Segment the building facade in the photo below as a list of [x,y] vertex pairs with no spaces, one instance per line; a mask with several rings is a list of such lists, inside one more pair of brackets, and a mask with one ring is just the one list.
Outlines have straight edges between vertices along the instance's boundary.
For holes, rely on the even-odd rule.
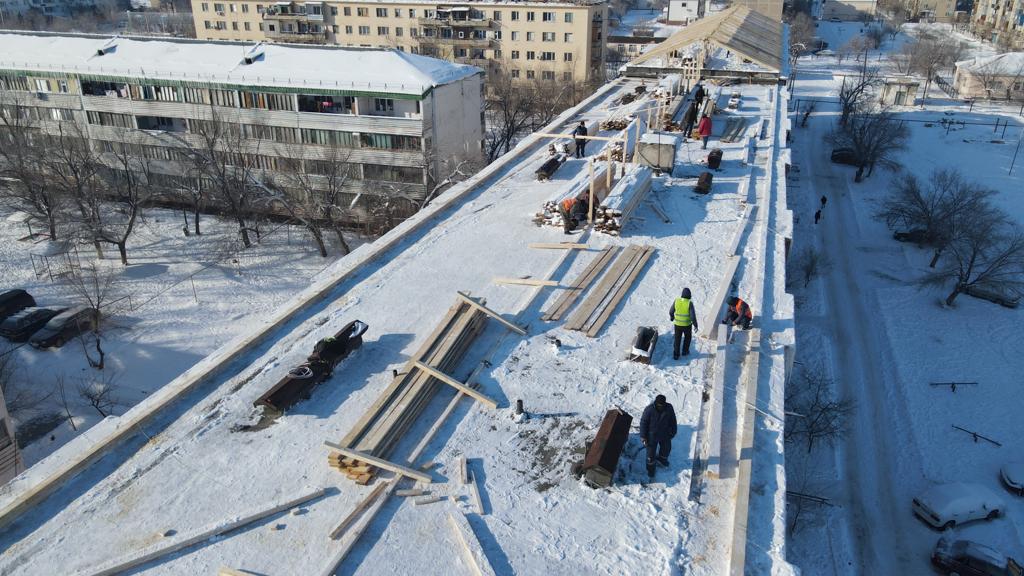
[[1024,0],[976,0],[971,16],[971,26],[974,33],[981,38],[1017,50],[1024,49]]
[[312,47],[104,37],[100,36],[2,33],[0,39],[6,50],[0,57],[0,114],[30,118],[41,133],[66,133],[70,122],[101,153],[120,143],[128,143],[138,156],[149,159],[171,189],[189,174],[190,150],[202,149],[214,128],[238,138],[215,142],[217,151],[256,171],[264,182],[275,181],[275,175],[297,171],[316,177],[333,174],[341,163],[347,172],[346,192],[356,214],[374,196],[396,191],[411,202],[421,201],[450,162],[482,162],[483,118],[483,72],[478,68],[390,50],[330,47]]
[[953,84],[957,94],[960,98],[1024,101],[1024,51],[974,58],[956,63]]
[[273,42],[333,44],[347,46],[388,48],[475,65],[493,73],[508,73],[512,78],[581,82],[604,81],[604,46],[607,34],[607,6],[604,0],[583,0],[550,3],[477,1],[459,4],[401,0],[305,2],[272,2],[245,0],[219,2],[192,0],[197,38],[212,40],[267,40]]
[[843,21],[864,21],[871,18],[875,15],[877,7],[877,0],[831,0],[822,4],[822,19],[832,19],[837,18]]
[[705,0],[669,0],[668,4],[667,21],[668,24],[680,24],[685,25],[703,16],[705,9]]

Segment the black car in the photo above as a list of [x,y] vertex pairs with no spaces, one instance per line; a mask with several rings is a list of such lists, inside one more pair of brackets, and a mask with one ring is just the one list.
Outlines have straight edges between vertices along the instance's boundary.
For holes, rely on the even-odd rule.
[[837,148],[832,151],[831,156],[831,161],[835,163],[844,164],[852,166],[859,167],[859,165],[856,152],[852,149],[848,148]]
[[33,297],[24,290],[20,289],[13,289],[0,294],[0,321],[17,312],[25,308],[35,306],[36,303]]
[[39,329],[55,316],[64,311],[64,309],[55,309],[35,307],[30,307],[21,310],[5,319],[0,325],[0,334],[10,340],[16,342],[24,342]]
[[954,540],[944,537],[938,541],[933,552],[932,561],[933,565],[945,574],[956,574],[962,576],[1022,576],[1021,566],[1013,559],[989,547],[967,540]]
[[93,328],[95,319],[95,310],[85,306],[79,306],[65,310],[47,322],[45,326],[33,335],[30,340],[30,344],[36,348],[60,347],[70,339]]

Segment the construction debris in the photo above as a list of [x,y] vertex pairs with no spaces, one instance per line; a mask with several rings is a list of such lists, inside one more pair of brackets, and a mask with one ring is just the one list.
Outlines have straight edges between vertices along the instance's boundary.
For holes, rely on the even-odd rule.
[[415,500],[414,499],[414,504],[418,506],[423,505],[435,503],[445,499],[445,496],[432,496]]

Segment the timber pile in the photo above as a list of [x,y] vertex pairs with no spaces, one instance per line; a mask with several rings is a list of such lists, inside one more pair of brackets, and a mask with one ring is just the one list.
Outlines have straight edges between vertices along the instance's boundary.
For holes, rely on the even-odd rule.
[[[563,223],[558,207],[563,200],[579,196],[580,194],[589,195],[589,171],[584,171],[567,185],[561,189],[555,197],[545,201],[540,212],[534,214],[533,221],[538,227],[543,225],[562,227]],[[599,205],[607,194],[609,190],[607,183],[607,173],[608,167],[604,162],[594,165],[594,192],[595,204]]]
[[[484,327],[486,315],[460,298],[449,310],[446,316],[409,362],[347,435],[341,440],[340,445],[382,459],[387,457],[433,397],[442,381],[416,366],[418,361],[443,373],[451,373],[461,361],[465,353]],[[330,465],[358,483],[364,484],[370,480],[376,471],[372,465],[340,454],[332,454],[327,458]]]
[[562,293],[552,308],[542,314],[542,321],[556,321],[561,319],[569,310],[578,298],[601,273],[619,250],[619,246],[607,246],[589,263],[587,267]]
[[600,130],[611,130],[620,131],[626,128],[630,124],[630,120],[628,118],[618,117],[605,120],[600,123]]
[[631,165],[625,176],[617,183],[595,211],[594,224],[594,230],[612,235],[619,235],[621,229],[632,215],[651,189],[653,172],[649,166]]
[[651,246],[630,245],[624,249],[598,284],[589,294],[577,310],[570,316],[565,325],[566,329],[584,332],[588,337],[595,337],[614,311],[648,261],[654,250]]

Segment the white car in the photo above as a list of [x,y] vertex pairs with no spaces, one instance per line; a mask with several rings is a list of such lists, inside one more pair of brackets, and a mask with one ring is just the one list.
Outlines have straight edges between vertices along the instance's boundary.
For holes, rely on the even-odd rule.
[[1000,476],[1003,483],[1010,491],[1020,496],[1024,496],[1024,461],[1018,461],[1005,464],[1001,469]]
[[983,519],[995,519],[1005,511],[1005,503],[997,494],[987,487],[979,484],[961,483],[950,483],[935,486],[913,499],[912,506],[914,513],[928,524],[939,529],[948,529],[969,521]]

